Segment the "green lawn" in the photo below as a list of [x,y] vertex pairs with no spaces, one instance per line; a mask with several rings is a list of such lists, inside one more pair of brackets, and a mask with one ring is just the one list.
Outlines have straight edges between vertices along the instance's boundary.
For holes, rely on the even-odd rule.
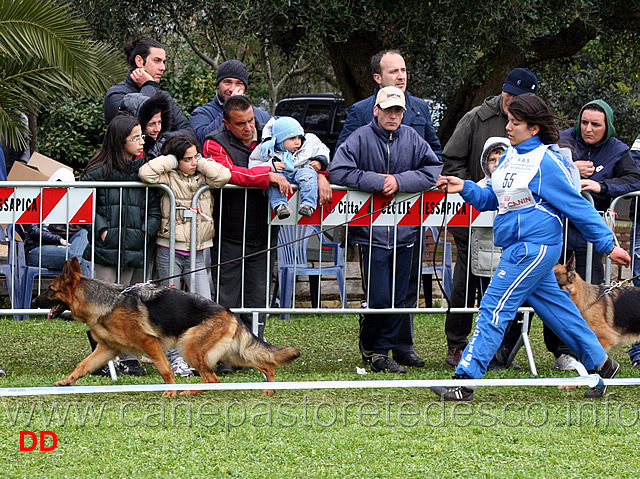
[[[159,393],[130,393],[0,398],[0,453],[4,459],[0,477],[137,477],[314,478],[412,478],[445,477],[531,478],[636,477],[640,460],[639,414],[636,387],[610,387],[610,396],[600,401],[582,399],[585,388],[567,391],[549,387],[501,387],[477,389],[474,403],[461,404],[441,403],[428,389],[374,389],[279,391],[272,397],[263,397],[259,391],[209,391],[197,397],[162,399]],[[416,349],[427,362],[425,368],[411,370],[407,375],[356,374],[356,367],[362,366],[357,351],[356,316],[293,316],[291,321],[270,320],[266,335],[273,344],[297,346],[302,358],[276,372],[277,381],[433,379],[448,379],[452,372],[444,366],[445,346],[442,314],[416,317]],[[84,324],[39,318],[23,322],[0,318],[0,363],[9,374],[0,380],[0,387],[52,386],[53,382],[67,375],[89,351]],[[19,431],[53,431],[59,438],[54,451],[19,451]],[[553,359],[541,343],[541,323],[536,318],[532,328],[534,353],[541,378],[572,374],[552,372]],[[517,359],[525,370],[488,373],[487,377],[503,378],[531,377],[523,349]],[[152,365],[144,378],[120,377],[118,384],[154,384],[162,381]],[[624,348],[612,353],[623,364],[618,377],[640,377],[640,371],[632,370]],[[223,378],[223,382],[262,380],[256,371],[245,371]],[[108,378],[85,377],[77,385],[111,385]]]

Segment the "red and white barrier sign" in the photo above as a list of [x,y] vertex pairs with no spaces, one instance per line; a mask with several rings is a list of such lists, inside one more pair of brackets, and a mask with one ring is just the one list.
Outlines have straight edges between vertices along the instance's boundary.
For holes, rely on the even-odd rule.
[[70,224],[92,224],[92,205],[95,189],[89,188],[69,188],[8,187],[0,189],[0,223],[27,223]]
[[[448,194],[446,200],[443,192],[426,192],[419,194],[399,193],[392,200],[381,194],[370,194],[362,191],[333,191],[332,201],[317,209],[311,218],[304,217],[298,218],[297,224],[336,226],[347,222],[353,226],[420,226],[440,226],[445,218],[447,226],[493,226],[494,212],[481,212],[468,205],[459,194]],[[296,224],[296,214],[284,220],[280,220],[272,213],[272,224]],[[295,191],[289,199],[289,203],[294,211],[298,201],[299,192]]]

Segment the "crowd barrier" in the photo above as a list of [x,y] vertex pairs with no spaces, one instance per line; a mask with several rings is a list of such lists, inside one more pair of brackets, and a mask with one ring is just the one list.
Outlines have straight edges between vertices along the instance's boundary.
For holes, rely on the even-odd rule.
[[[473,228],[491,228],[495,213],[475,210],[458,195],[432,191],[414,194],[402,193],[391,199],[379,194],[370,194],[334,186],[332,201],[318,208],[310,219],[294,215],[282,221],[269,211],[272,225],[281,227],[280,240],[275,236],[277,230],[270,229],[264,279],[270,283],[262,307],[246,307],[243,303],[232,311],[253,315],[255,332],[259,315],[321,314],[442,313],[449,310],[454,313],[477,313],[477,307],[448,308],[446,289],[450,284],[456,250],[449,228],[466,228],[470,239]],[[15,231],[16,225],[28,223],[85,225],[95,234],[92,226],[95,216],[95,188],[145,188],[148,195],[154,192],[167,194],[171,202],[170,231],[170,258],[175,255],[175,232],[176,212],[174,195],[167,186],[127,182],[84,182],[66,183],[28,182],[6,182],[0,193],[0,223],[7,225],[7,231]],[[417,272],[411,285],[413,302],[405,307],[381,310],[366,307],[372,290],[366,287],[371,278],[361,278],[357,260],[350,252],[349,244],[352,228],[357,226],[374,226],[387,227],[390,235],[397,235],[399,227],[413,227],[418,231],[415,251],[419,253]],[[22,317],[47,313],[29,306],[29,297],[41,293],[46,283],[43,276],[58,273],[42,269],[39,265],[26,265],[15,242],[20,242],[16,235],[8,235],[7,261],[0,273],[5,275],[11,307],[0,309],[0,314]],[[210,257],[212,296],[215,301],[218,297],[218,255],[225,232],[216,223],[216,236]],[[145,267],[140,281],[155,279],[153,272],[153,248],[145,252]],[[298,296],[295,286],[296,279],[307,272],[310,276],[309,286],[313,293]],[[191,210],[183,210],[184,221],[190,221],[198,214],[197,206],[199,195],[212,187],[202,186],[194,197]],[[277,269],[283,266],[285,248],[293,251],[290,275],[277,274]],[[180,278],[174,276],[174,262],[169,261],[169,283],[180,287]],[[27,268],[33,269],[34,286],[22,284]],[[430,278],[435,274],[440,287],[419,280],[423,274]],[[607,257],[605,275],[607,285],[613,278],[610,262]],[[298,194],[296,190],[288,201],[297,212]],[[629,244],[640,243],[636,230],[632,228]],[[191,222],[192,245],[196,245],[196,221]],[[223,211],[223,199],[216,202],[213,216]],[[640,244],[633,256],[634,266],[640,256]],[[587,254],[587,277],[590,272],[591,255]],[[623,197],[614,200],[611,206],[613,212]],[[191,254],[191,268],[195,270],[195,254]],[[475,295],[475,290],[466,289],[465,296]],[[528,321],[531,309],[522,307]],[[441,300],[431,303],[432,292]],[[311,261],[314,271],[307,270],[307,261]],[[284,230],[296,233],[285,238]],[[523,342],[530,353],[526,334]],[[342,302],[335,302],[336,290]],[[225,189],[242,188],[228,184]],[[316,244],[312,255],[310,250],[314,240]],[[296,248],[298,241],[307,248]],[[636,216],[638,208],[636,204],[632,217]],[[327,274],[335,275],[336,279],[328,279]],[[283,292],[292,298],[284,300]],[[640,193],[632,193],[624,197],[636,196]],[[333,233],[329,240],[324,234]],[[95,252],[91,249],[92,264]],[[335,299],[327,303],[327,296]],[[336,287],[328,294],[333,283]],[[467,263],[467,276],[471,267]]]
[[[265,276],[272,282],[261,308],[247,308],[243,305],[233,310],[240,313],[307,314],[365,312],[375,314],[380,311],[366,307],[369,278],[353,277],[358,274],[357,260],[346,246],[350,243],[351,228],[355,226],[376,226],[387,227],[391,236],[397,235],[398,227],[415,227],[418,232],[415,248],[421,260],[419,277],[424,271],[437,276],[441,284],[452,271],[456,250],[450,231],[451,227],[466,228],[470,239],[472,229],[492,227],[494,212],[479,212],[464,202],[459,195],[432,191],[415,194],[399,194],[392,198],[335,187],[332,201],[318,208],[311,218],[294,215],[282,221],[270,211],[271,224],[291,229],[295,227],[305,235],[288,237],[292,244],[286,244],[274,237],[270,237]],[[0,193],[0,223],[15,231],[15,225],[30,223],[86,225],[94,235],[91,227],[95,214],[95,188],[144,188],[148,191],[157,190],[167,195],[171,201],[170,234],[170,256],[175,255],[175,230],[176,212],[174,195],[166,185],[148,185],[140,183],[92,182],[58,183],[34,182],[6,182]],[[276,295],[282,290],[273,264],[280,250],[291,248],[295,256],[301,253],[295,242],[306,242],[306,253],[321,278],[316,285],[311,281],[316,299],[305,294],[303,300],[297,297],[296,287],[287,289],[293,295],[288,308],[276,307],[273,288],[278,288]],[[20,248],[8,244],[6,269],[0,271],[6,275],[8,296],[14,296],[20,285],[20,268],[28,266],[13,256],[19,254]],[[343,301],[340,307],[321,307],[329,288],[336,280],[324,277],[323,268],[328,274],[334,271],[337,263],[345,270],[333,291],[345,291],[348,301]],[[435,293],[441,304],[418,303],[395,309],[391,312],[422,313],[439,313],[447,311],[447,296],[436,287]],[[31,308],[16,308],[14,303],[11,308],[0,309],[0,314],[44,314]],[[211,187],[204,186],[195,194],[191,211],[182,212],[186,222],[197,214],[198,196]],[[146,254],[144,280],[153,279],[151,249]],[[415,298],[432,295],[423,295],[422,280],[412,283]],[[291,266],[295,276],[306,272],[296,256]],[[41,292],[44,285],[42,275],[38,275],[34,294]],[[299,194],[295,191],[289,201],[295,213]],[[607,259],[605,280],[608,284],[612,279],[610,263]],[[477,312],[477,307],[455,308],[452,312]],[[217,299],[216,273],[214,268],[212,298]],[[197,235],[195,221],[191,221],[192,246]],[[225,234],[217,226],[216,248],[224,247],[217,240]],[[625,198],[620,196],[612,204],[612,211]],[[20,238],[13,235],[4,242],[19,242]],[[173,261],[169,261],[169,276],[174,276]],[[180,278],[171,278],[170,283],[180,285]],[[215,247],[210,261],[216,266]],[[630,240],[634,245],[636,233],[633,229]],[[195,269],[195,255],[191,254],[192,269]],[[329,240],[324,232],[333,233]],[[222,203],[213,207],[222,210]],[[471,267],[468,263],[466,269],[468,275]],[[467,289],[466,295],[475,294]],[[229,185],[224,188],[240,188]],[[624,196],[636,196],[639,192]],[[92,249],[91,262],[95,258]],[[634,264],[638,259],[633,255]]]

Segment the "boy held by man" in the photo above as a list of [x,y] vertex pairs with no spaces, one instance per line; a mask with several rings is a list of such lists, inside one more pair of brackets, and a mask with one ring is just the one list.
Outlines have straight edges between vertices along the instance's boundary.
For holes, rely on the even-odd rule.
[[[287,178],[290,183],[298,185],[301,197],[298,212],[301,216],[311,217],[316,209],[318,199],[317,172],[326,170],[329,162],[329,149],[317,136],[311,133],[305,134],[303,128],[294,118],[288,117],[271,118],[264,127],[262,142],[252,153],[249,159],[249,168],[271,162],[272,170],[281,174]],[[286,196],[282,194],[277,186],[269,186],[268,194],[272,208],[280,220],[288,218],[292,212]]]

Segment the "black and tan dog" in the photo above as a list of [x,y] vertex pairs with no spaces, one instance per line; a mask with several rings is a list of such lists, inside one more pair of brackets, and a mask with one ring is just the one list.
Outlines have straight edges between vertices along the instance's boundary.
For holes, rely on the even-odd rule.
[[[146,284],[130,288],[83,276],[76,257],[66,263],[63,271],[34,302],[41,308],[51,308],[48,318],[55,318],[68,308],[78,321],[86,323],[97,343],[96,349],[80,363],[68,377],[55,383],[56,386],[72,386],[81,377],[101,367],[116,356],[124,352],[144,352],[151,358],[166,383],[175,384],[173,372],[164,352],[174,346],[178,347],[189,364],[198,370],[204,383],[218,383],[219,379],[213,370],[220,360],[229,365],[253,367],[265,374],[267,381],[274,381],[274,367],[290,362],[299,357],[299,351],[293,347],[282,348],[259,341],[231,311],[207,299],[172,288]],[[163,397],[175,396],[177,391],[165,391]],[[204,391],[185,391],[180,394],[195,395]],[[274,391],[266,388],[263,394],[272,395]]]
[[596,335],[603,348],[607,351],[618,345],[634,343],[640,340],[640,287],[623,287],[611,288],[607,286],[593,285],[584,281],[575,270],[575,259],[572,255],[567,264],[559,264],[554,267],[555,276],[561,288],[567,290],[590,328]]

